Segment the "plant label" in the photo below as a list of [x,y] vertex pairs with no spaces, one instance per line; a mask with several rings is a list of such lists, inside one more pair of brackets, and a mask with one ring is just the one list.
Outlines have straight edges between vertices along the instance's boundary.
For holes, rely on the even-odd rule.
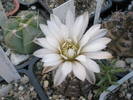
[[75,14],[75,11],[74,0],[70,0],[66,2],[56,8],[55,8],[52,10],[54,15],[58,16],[61,20],[63,23],[65,21],[66,15],[68,10],[73,11],[71,12]]
[[95,13],[94,24],[97,24],[99,21],[100,14],[101,12],[102,6],[104,2],[104,0],[96,0],[97,2],[96,10]]
[[0,48],[0,76],[4,79],[9,83],[12,81],[14,81],[20,79],[20,76],[15,68],[8,58],[7,56],[1,47]]

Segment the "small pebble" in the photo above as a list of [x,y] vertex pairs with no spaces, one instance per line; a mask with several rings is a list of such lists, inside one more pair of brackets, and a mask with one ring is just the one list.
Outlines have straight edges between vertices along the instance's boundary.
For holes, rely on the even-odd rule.
[[122,60],[118,60],[115,64],[116,67],[122,67],[120,68],[126,67],[126,63]]
[[58,99],[58,95],[54,95],[52,96],[53,100],[54,100]]
[[22,86],[21,86],[17,89],[21,91],[25,88]]
[[33,91],[34,89],[34,87],[32,87],[31,86],[30,91]]
[[22,77],[20,81],[24,84],[28,83],[29,81],[29,79],[25,74],[24,77]]
[[37,93],[34,91],[32,92],[31,93],[32,97],[35,98],[37,97]]
[[128,93],[127,94],[126,96],[128,100],[132,100],[131,99],[132,94]]
[[49,83],[46,79],[44,82],[44,87],[47,88],[49,84]]
[[126,63],[130,64],[133,63],[133,58],[127,58],[125,59]]
[[32,11],[33,10],[36,10],[36,6],[31,6]]
[[133,63],[131,63],[130,67],[133,68]]
[[13,84],[16,86],[14,87],[18,87],[18,84],[17,83]]

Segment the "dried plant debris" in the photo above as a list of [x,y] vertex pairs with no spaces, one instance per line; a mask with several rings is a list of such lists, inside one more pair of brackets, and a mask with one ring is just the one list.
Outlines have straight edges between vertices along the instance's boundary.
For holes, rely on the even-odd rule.
[[108,21],[103,22],[102,26],[105,28],[107,28],[109,31],[107,36],[111,38],[112,40],[112,41],[108,46],[109,50],[113,52],[114,56],[120,56],[133,57],[133,12],[115,12],[109,19]]
[[14,9],[15,7],[14,2],[13,4],[13,0],[1,0],[3,7],[5,10],[5,12],[8,12]]

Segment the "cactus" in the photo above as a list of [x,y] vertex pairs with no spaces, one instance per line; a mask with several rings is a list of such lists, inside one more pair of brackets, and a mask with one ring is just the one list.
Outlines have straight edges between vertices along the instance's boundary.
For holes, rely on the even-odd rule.
[[22,54],[29,54],[34,52],[38,47],[33,41],[35,38],[41,34],[41,32],[38,26],[39,21],[38,18],[39,18],[37,14],[34,12],[28,12],[24,11],[26,12],[22,12],[17,16],[9,20],[7,25],[5,26],[3,30],[4,30],[4,38],[5,44],[15,52]]
[[114,55],[115,56],[133,57],[133,12],[115,12],[108,21],[103,22],[102,26],[105,28],[106,28],[110,31],[109,32],[107,36],[111,38],[112,40],[112,41],[108,46],[108,48]]
[[3,7],[2,4],[1,0],[0,1],[0,26],[3,27],[4,27],[5,23],[6,25],[7,20],[8,20]]

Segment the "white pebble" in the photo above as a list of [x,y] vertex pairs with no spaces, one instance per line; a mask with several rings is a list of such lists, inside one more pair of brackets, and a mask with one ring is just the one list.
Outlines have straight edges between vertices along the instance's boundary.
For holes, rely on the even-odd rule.
[[133,63],[129,66],[132,68],[133,68]]
[[131,100],[131,96],[133,96],[129,93],[126,94],[128,95],[126,95],[128,100]]
[[22,86],[21,86],[17,89],[21,91],[25,88]]
[[118,60],[115,64],[116,67],[123,67],[121,68],[126,67],[126,63],[122,60]]
[[133,58],[126,58],[125,61],[129,64],[133,63]]
[[34,89],[34,87],[32,87],[31,86],[30,91],[33,91]]
[[13,84],[16,86],[14,87],[18,87],[18,84],[17,83]]
[[50,83],[46,80],[45,82],[44,80],[44,87],[47,88],[49,84]]
[[21,78],[21,82],[24,84],[28,83],[29,82],[29,78],[25,75]]

